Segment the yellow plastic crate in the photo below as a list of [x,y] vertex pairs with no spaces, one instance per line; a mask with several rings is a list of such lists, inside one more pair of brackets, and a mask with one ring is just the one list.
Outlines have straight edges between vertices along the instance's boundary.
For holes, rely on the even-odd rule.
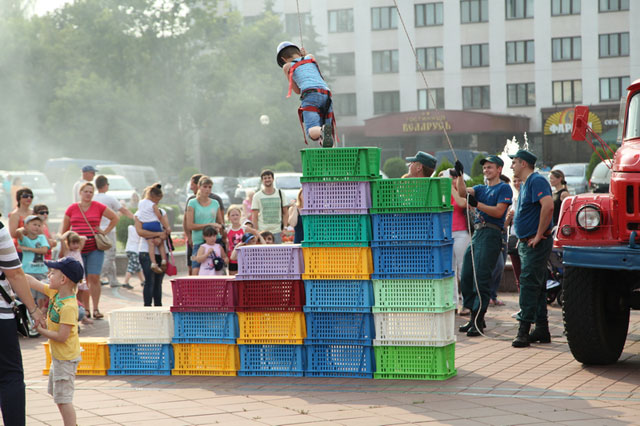
[[240,365],[239,351],[237,345],[219,344],[173,344],[174,353],[175,367],[172,371],[172,375],[196,375],[219,376],[236,376]]
[[[105,338],[86,337],[79,339],[82,350],[81,355],[82,359],[78,366],[77,375],[106,375],[107,371],[110,367],[110,358],[109,347]],[[43,342],[46,358],[45,369],[43,369],[43,375],[48,375],[50,370],[51,360],[50,346],[48,342]]]
[[237,312],[239,323],[239,337],[236,342],[240,344],[304,344],[304,339],[306,336],[306,330],[305,317],[303,312]]
[[372,252],[370,247],[303,247],[303,252],[305,268],[305,272],[301,277],[306,280],[341,279],[362,280],[369,280],[373,270]]

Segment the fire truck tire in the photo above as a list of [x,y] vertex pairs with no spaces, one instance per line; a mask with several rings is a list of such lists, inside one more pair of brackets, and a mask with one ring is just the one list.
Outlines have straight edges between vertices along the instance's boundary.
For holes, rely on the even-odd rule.
[[615,278],[617,274],[613,271],[574,267],[567,267],[565,272],[563,286],[563,320],[568,343],[573,356],[579,362],[590,365],[603,365],[615,363],[619,358],[624,347],[628,330],[630,309],[625,297],[626,292],[623,283]]

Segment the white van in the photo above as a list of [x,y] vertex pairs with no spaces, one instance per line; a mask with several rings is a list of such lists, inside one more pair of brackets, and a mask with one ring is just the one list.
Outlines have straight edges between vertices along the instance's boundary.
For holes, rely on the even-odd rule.
[[97,168],[99,169],[98,174],[112,174],[124,176],[129,183],[134,187],[138,194],[142,194],[144,188],[156,182],[160,181],[158,174],[154,167],[148,166],[124,164],[117,164],[102,164]]

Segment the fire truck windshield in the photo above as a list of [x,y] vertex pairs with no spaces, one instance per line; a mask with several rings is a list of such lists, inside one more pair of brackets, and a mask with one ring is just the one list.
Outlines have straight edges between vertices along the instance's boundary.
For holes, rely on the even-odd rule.
[[633,96],[629,102],[629,104],[627,120],[625,136],[625,139],[640,138],[640,92],[636,92]]

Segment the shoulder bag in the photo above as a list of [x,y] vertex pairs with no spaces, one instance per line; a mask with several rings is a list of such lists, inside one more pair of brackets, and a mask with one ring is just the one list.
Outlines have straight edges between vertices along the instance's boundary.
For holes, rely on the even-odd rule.
[[[0,292],[5,301],[10,305],[15,317],[17,324],[17,331],[25,337],[37,337],[40,335],[35,330],[31,328],[30,321],[27,311],[27,307],[23,303],[19,303],[12,297],[8,294],[2,285],[0,285]],[[3,273],[0,279],[4,280],[5,278]]]
[[86,217],[79,203],[78,202],[78,207],[85,221],[89,227],[93,235],[96,242],[96,246],[98,250],[105,251],[111,249],[113,245],[110,239],[105,235],[98,233],[96,233]]

